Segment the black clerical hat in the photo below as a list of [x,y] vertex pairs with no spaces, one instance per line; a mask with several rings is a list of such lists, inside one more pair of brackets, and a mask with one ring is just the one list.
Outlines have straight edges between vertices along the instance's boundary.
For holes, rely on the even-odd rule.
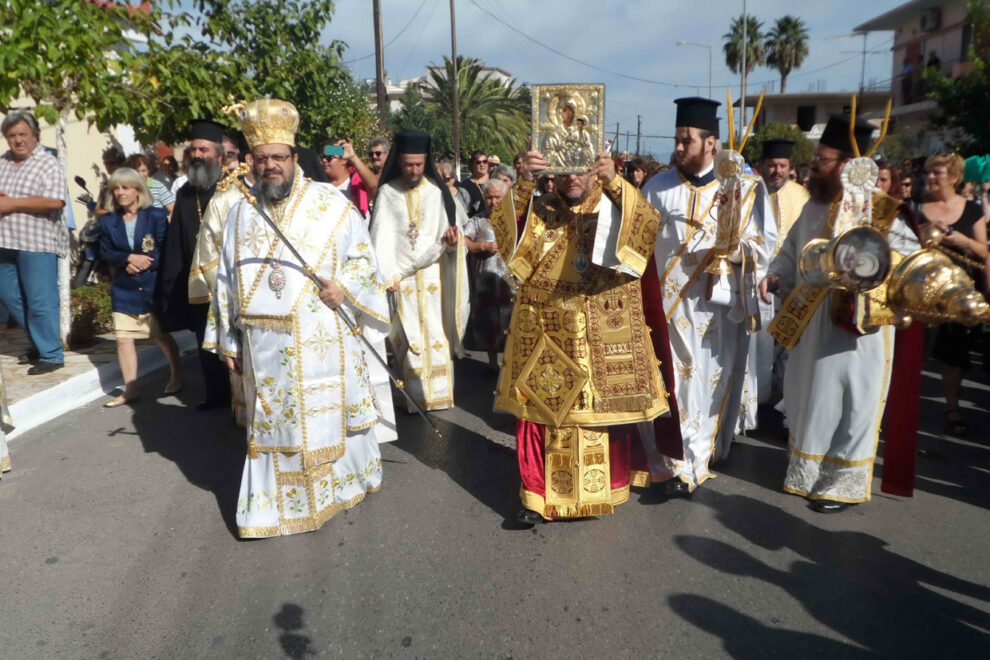
[[[820,144],[852,155],[853,150],[849,135],[850,121],[850,114],[832,114],[830,117],[819,141]],[[855,134],[857,144],[861,153],[866,153],[871,145],[871,137],[875,129],[874,125],[862,119],[856,119]]]
[[716,101],[700,97],[685,97],[674,100],[677,106],[675,127],[693,127],[709,131],[718,137],[719,123],[717,115],[717,109],[721,104]]
[[190,139],[202,139],[211,141],[220,144],[223,140],[226,128],[223,125],[211,120],[200,119],[194,120],[190,123]]
[[790,160],[792,156],[794,145],[794,141],[785,139],[767,139],[762,142],[762,159],[786,159]]
[[404,130],[395,135],[395,144],[396,152],[400,154],[422,154],[429,153],[430,147],[430,136],[422,131],[414,130]]

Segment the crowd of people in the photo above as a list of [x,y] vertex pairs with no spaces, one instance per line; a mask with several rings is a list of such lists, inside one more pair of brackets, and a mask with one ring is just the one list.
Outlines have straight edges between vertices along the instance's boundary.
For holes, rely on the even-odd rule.
[[[106,264],[123,389],[106,407],[133,404],[138,398],[136,339],[157,339],[171,368],[164,394],[178,393],[184,380],[172,331],[195,333],[206,397],[200,409],[229,408],[246,433],[247,449],[236,518],[241,537],[263,537],[313,530],[382,485],[380,444],[397,438],[394,403],[414,413],[449,408],[455,403],[454,360],[479,351],[499,373],[493,406],[516,417],[522,524],[612,513],[634,487],[657,486],[673,497],[688,496],[714,475],[711,464],[728,455],[735,434],[756,428],[758,405],[780,403],[791,438],[784,490],[807,498],[814,512],[834,513],[868,500],[884,404],[902,395],[895,383],[921,377],[918,337],[884,324],[868,330],[855,293],[812,287],[798,272],[803,247],[851,221],[843,168],[872,142],[873,125],[839,114],[830,118],[804,177],[792,162],[793,142],[765,140],[751,176],[722,146],[715,100],[678,98],[672,167],[644,158],[602,153],[585,172],[550,174],[543,153],[519,152],[508,166],[480,149],[471,154],[463,181],[452,158],[435,161],[430,135],[412,130],[370,140],[365,161],[348,137],[330,137],[319,153],[295,143],[299,117],[291,103],[269,98],[232,107],[236,128],[209,120],[192,122],[182,162],[109,148],[102,156],[108,178],[89,206],[94,218],[90,259]],[[0,161],[0,300],[31,339],[30,374],[49,373],[64,361],[58,326],[56,259],[68,255],[65,178],[55,158],[40,146],[38,125],[31,113],[15,112],[0,127],[10,149]],[[918,235],[929,227],[941,230],[942,245],[982,287],[988,286],[987,184],[955,153],[895,164],[877,159],[870,220],[891,250],[906,256],[921,248]],[[946,322],[932,332],[931,353],[943,366],[946,432],[963,437],[969,428],[960,411],[960,381],[969,364],[970,327]],[[894,374],[890,357],[895,341],[900,352],[914,345],[916,374]],[[6,446],[0,443],[0,461],[9,469]]]

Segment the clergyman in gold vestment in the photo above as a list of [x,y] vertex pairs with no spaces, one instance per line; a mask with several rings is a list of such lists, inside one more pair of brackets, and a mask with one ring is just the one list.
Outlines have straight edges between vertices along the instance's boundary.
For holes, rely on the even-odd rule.
[[[646,475],[649,470],[633,423],[651,420],[668,411],[667,396],[644,317],[640,280],[651,255],[659,216],[634,187],[615,175],[614,163],[605,155],[599,157],[589,174],[558,176],[557,192],[532,199],[532,184],[520,184],[491,215],[499,248],[519,286],[511,320],[496,397],[496,408],[517,416],[517,454],[522,478],[520,522],[532,524],[546,520],[607,514],[627,499],[635,462]],[[535,151],[526,156],[527,173],[545,168],[547,162]],[[526,222],[517,239],[517,208]]]

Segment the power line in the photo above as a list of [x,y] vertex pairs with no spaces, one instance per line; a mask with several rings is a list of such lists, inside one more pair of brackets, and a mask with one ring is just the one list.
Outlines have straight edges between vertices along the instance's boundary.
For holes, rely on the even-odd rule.
[[470,1],[480,10],[498,22],[505,25],[530,41],[564,58],[592,69],[612,75],[650,84],[673,87],[695,87],[695,85],[681,85],[674,83],[646,79],[632,76],[600,67],[574,58],[560,51],[537,40],[478,4],[475,0]]
[[[388,42],[383,46],[383,50],[388,47],[397,40],[412,23],[416,18],[426,3],[427,0],[423,0],[419,7],[404,27]],[[367,59],[375,56],[374,51],[368,55],[349,60],[342,61],[341,64],[349,64]]]

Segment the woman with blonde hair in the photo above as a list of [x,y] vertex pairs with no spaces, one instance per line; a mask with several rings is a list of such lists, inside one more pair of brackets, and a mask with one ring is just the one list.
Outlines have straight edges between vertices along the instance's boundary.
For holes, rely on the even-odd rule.
[[[982,278],[986,270],[982,266],[988,257],[987,220],[979,205],[965,198],[957,192],[963,177],[965,161],[957,153],[931,156],[925,163],[925,200],[920,206],[919,220],[923,228],[930,224],[941,230],[943,237],[941,244],[954,260],[965,268],[971,277]],[[945,415],[945,431],[953,436],[962,437],[968,434],[968,425],[962,417],[959,407],[959,395],[963,373],[969,366],[970,335],[968,327],[955,323],[945,323],[937,327],[933,356],[942,363],[942,377],[945,389],[946,406]]]
[[111,193],[113,211],[98,218],[101,235],[100,246],[101,258],[112,268],[111,298],[119,361],[124,381],[123,394],[105,403],[105,407],[117,407],[137,399],[137,359],[135,339],[153,338],[158,341],[169,363],[170,377],[164,393],[172,395],[181,389],[178,348],[171,335],[160,331],[151,311],[151,304],[162,246],[164,242],[168,218],[167,210],[152,206],[152,198],[146,183],[146,178],[133,169],[124,167],[116,170],[107,182],[107,190]]

